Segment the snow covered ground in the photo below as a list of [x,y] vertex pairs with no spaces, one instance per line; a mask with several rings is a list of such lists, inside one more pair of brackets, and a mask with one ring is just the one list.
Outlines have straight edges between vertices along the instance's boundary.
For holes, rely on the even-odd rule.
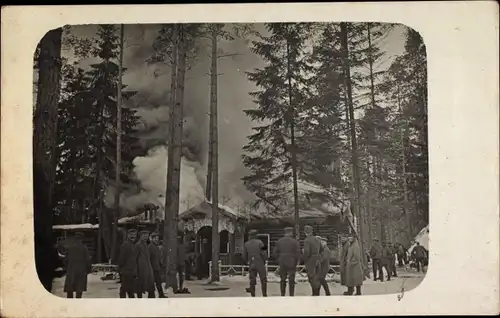
[[[215,285],[210,285],[205,281],[187,281],[185,285],[191,292],[191,294],[181,294],[173,295],[170,289],[168,292],[168,297],[251,297],[244,291],[248,284],[248,277],[240,276],[222,276],[220,282]],[[412,270],[407,271],[402,269],[398,273],[399,277],[391,279],[389,282],[375,282],[369,278],[363,283],[362,293],[366,295],[393,294],[400,293],[403,287],[406,292],[418,286],[424,277],[424,274],[416,272]],[[89,298],[118,298],[119,286],[115,281],[102,281],[99,274],[90,274],[88,278],[88,290],[82,297]],[[296,287],[296,296],[310,296],[311,292],[308,283],[301,278]],[[340,285],[338,275],[329,284],[332,295],[342,295],[346,288]],[[280,296],[279,283],[277,279],[271,279],[268,285],[268,296]],[[64,277],[56,279],[54,283],[54,294],[61,297],[66,297],[63,291],[64,281]],[[257,296],[260,296],[260,287],[257,285]]]

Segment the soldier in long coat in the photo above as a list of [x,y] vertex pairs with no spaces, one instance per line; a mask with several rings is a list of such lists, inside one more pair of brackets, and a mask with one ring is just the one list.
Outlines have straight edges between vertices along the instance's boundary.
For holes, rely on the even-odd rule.
[[159,234],[156,232],[154,232],[151,237],[151,242],[148,247],[151,265],[153,272],[154,281],[160,298],[166,298],[162,285],[161,272],[163,268],[163,256],[160,250],[159,245]]
[[67,251],[65,256],[66,270],[66,275],[64,287],[64,290],[67,294],[67,298],[73,298],[74,293],[76,293],[76,298],[82,298],[83,291],[87,291],[87,276],[91,271],[91,259],[87,247],[82,243],[83,233],[76,233],[74,238],[72,238],[67,247]]
[[309,283],[310,283],[312,291],[312,296],[319,296],[321,286],[319,277],[321,268],[321,258],[322,250],[321,243],[319,239],[313,235],[313,230],[311,226],[306,225],[304,228],[304,231],[306,235],[304,242],[304,247],[303,258],[307,273]]
[[121,286],[119,292],[120,298],[126,298],[127,295],[129,299],[130,298],[135,298],[135,294],[137,273],[137,253],[135,245],[135,241],[137,233],[136,229],[129,229],[127,233],[127,238],[122,244],[120,248],[119,258],[118,259],[117,270],[120,275]]
[[153,270],[151,264],[149,252],[147,242],[149,235],[149,231],[141,231],[139,240],[135,245],[137,253],[137,290],[136,290],[138,298],[142,298],[142,294],[148,292],[148,298],[155,298],[154,288],[155,290],[154,281],[154,277]]
[[257,238],[257,231],[252,229],[249,233],[249,240],[244,244],[243,257],[244,262],[249,265],[249,279],[250,287],[245,290],[250,293],[252,297],[255,297],[255,290],[257,274],[259,276],[261,283],[261,289],[263,297],[267,297],[267,274],[265,266],[265,262],[267,261],[267,253],[264,245],[262,241]]
[[294,297],[296,268],[300,259],[300,244],[293,236],[293,228],[289,227],[284,228],[285,236],[279,239],[273,252],[275,258],[278,262],[279,266],[280,284],[280,288],[281,296],[285,296],[286,293],[287,277],[289,282],[289,295]]
[[340,268],[341,284],[342,286],[346,286],[345,279],[346,281],[346,275],[347,259],[347,255],[349,244],[348,238],[342,236],[341,241],[341,246],[339,254],[340,254]]
[[363,283],[364,277],[361,253],[357,237],[351,236],[349,238],[349,245],[347,253],[346,274],[346,279],[345,283],[349,290],[343,294],[346,295],[352,295],[354,291],[354,286],[356,289],[356,295],[361,295],[361,287]]
[[319,277],[320,283],[320,284],[323,288],[325,291],[325,295],[329,296],[331,295],[328,284],[326,280],[326,276],[328,273],[330,266],[330,262],[331,252],[329,248],[328,249],[327,239],[323,237],[318,237],[318,239],[320,239],[323,251],[321,255],[321,268]]

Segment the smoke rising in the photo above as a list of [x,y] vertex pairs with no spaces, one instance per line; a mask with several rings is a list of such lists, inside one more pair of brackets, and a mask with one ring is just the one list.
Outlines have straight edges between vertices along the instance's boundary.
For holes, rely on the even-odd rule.
[[[125,106],[136,110],[141,122],[137,126],[140,145],[145,151],[143,156],[136,157],[133,161],[135,176],[140,184],[139,188],[123,189],[120,202],[124,215],[131,216],[138,213],[138,209],[148,202],[161,206],[158,217],[162,217],[165,204],[168,130],[170,85],[170,66],[160,63],[153,64],[145,62],[154,54],[152,44],[162,26],[156,25],[126,25],[125,30],[124,72],[123,82],[127,90],[136,91],[136,95],[126,102]],[[244,40],[226,41],[221,40],[219,44],[219,50],[225,54],[239,53],[237,56],[218,59],[218,85],[219,191],[221,200],[230,206],[235,207],[254,197],[241,183],[241,177],[247,172],[241,160],[242,147],[246,142],[246,137],[251,131],[251,123],[242,110],[255,107],[248,93],[256,89],[247,79],[245,71],[262,66],[262,61],[249,51],[249,42]],[[208,74],[211,60],[205,54],[210,48],[202,47],[199,55],[186,74],[182,160],[181,164],[180,213],[203,200],[206,180],[206,164],[208,152],[208,130],[210,91],[210,78]],[[111,185],[106,191],[104,203],[109,207],[113,206],[115,188]],[[81,65],[89,65],[91,61],[82,61]],[[82,26],[78,32],[87,27]]]

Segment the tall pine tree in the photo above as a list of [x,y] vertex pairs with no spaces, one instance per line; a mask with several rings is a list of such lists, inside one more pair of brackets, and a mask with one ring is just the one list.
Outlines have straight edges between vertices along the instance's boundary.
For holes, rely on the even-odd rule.
[[308,35],[309,25],[304,23],[270,23],[265,25],[269,35],[260,37],[259,41],[253,41],[252,51],[263,58],[266,63],[265,67],[247,73],[249,79],[262,89],[251,93],[258,108],[244,111],[254,121],[261,125],[253,128],[255,133],[248,137],[249,143],[244,148],[243,162],[250,170],[252,174],[245,176],[243,180],[248,189],[257,195],[260,201],[275,211],[285,208],[289,203],[290,192],[293,192],[293,201],[296,223],[296,235],[298,235],[298,213],[299,209],[298,194],[298,177],[299,169],[296,155],[298,151],[295,137],[300,133],[305,103],[308,95],[307,89],[308,83],[307,78],[311,68],[307,63],[304,49]]

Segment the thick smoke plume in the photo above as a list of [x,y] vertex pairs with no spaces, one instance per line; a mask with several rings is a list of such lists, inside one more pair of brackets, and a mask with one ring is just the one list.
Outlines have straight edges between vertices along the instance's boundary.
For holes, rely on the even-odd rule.
[[[143,155],[133,159],[134,173],[140,185],[138,189],[123,189],[120,205],[127,216],[138,214],[138,209],[150,202],[160,207],[159,217],[163,216],[166,177],[170,81],[170,68],[164,64],[150,64],[146,62],[153,54],[152,44],[160,29],[159,25],[125,26],[125,37],[124,67],[127,68],[123,78],[126,89],[138,92],[124,106],[135,109],[141,120],[137,128],[141,146],[145,151]],[[245,71],[262,66],[262,61],[249,51],[248,41],[242,40],[224,41],[219,42],[219,49],[227,54],[238,53],[235,57],[218,59],[218,73],[223,73],[218,77],[219,143],[219,189],[221,200],[234,207],[254,198],[241,183],[241,177],[247,172],[241,160],[242,147],[246,142],[246,137],[251,131],[251,123],[242,110],[255,107],[248,93],[257,88],[246,79]],[[211,60],[205,54],[210,49],[202,45],[199,56],[186,73],[183,140],[180,193],[180,212],[202,201],[206,182],[206,164],[208,152],[208,119],[210,91],[210,78],[208,74]],[[114,189],[112,185],[106,190],[105,205],[112,208],[114,200]]]

